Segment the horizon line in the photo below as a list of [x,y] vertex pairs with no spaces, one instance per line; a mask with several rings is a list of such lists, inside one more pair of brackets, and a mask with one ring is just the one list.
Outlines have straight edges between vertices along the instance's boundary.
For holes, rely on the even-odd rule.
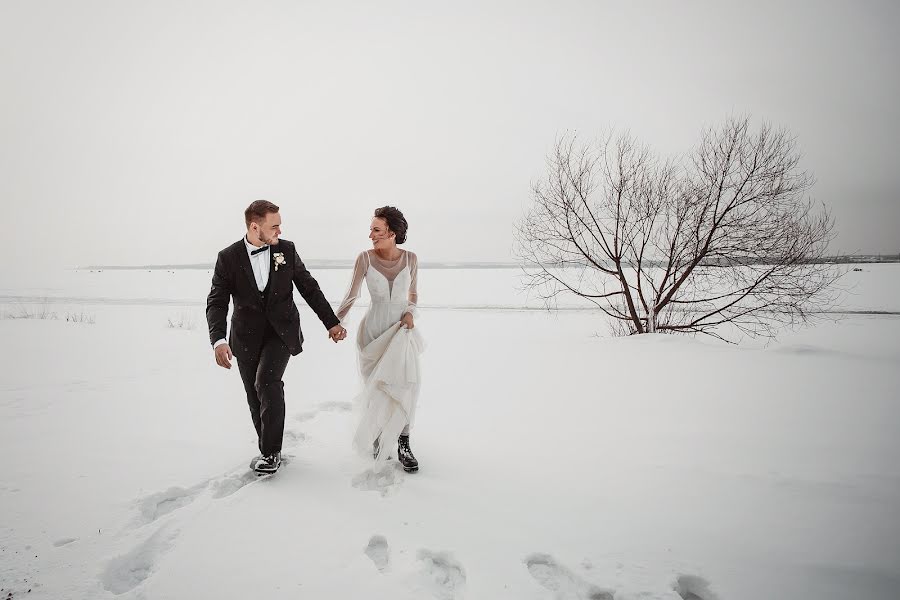
[[[136,265],[101,265],[77,266],[71,269],[76,270],[96,270],[100,269],[119,270],[131,270],[146,269],[150,270],[167,269],[201,270],[214,268],[215,263],[187,263],[185,264],[158,264]],[[423,261],[419,263],[419,268],[518,268],[521,263],[506,261]],[[320,269],[348,269],[353,268],[355,260],[337,259],[314,259],[302,261],[307,268]]]
[[[183,263],[179,264],[112,265],[93,265],[72,267],[72,270],[159,270],[164,269],[171,270],[175,269],[186,270],[208,270],[214,268],[214,263]],[[523,266],[521,262],[505,261],[422,261],[418,265],[424,269],[492,268],[519,268]],[[900,262],[900,254],[892,254],[877,253],[873,254],[838,254],[822,257],[821,262],[830,262],[839,261],[850,263]],[[345,269],[352,268],[355,260],[339,259],[311,259],[303,262],[306,267],[316,269]]]

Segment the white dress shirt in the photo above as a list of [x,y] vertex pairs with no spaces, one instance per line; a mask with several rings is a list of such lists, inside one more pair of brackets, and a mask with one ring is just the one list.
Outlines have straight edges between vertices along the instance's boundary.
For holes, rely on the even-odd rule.
[[[252,251],[257,249],[257,247],[249,243],[245,235],[244,239],[245,245],[258,289],[261,293],[265,288],[269,278],[271,263],[271,246],[267,251],[260,252],[255,255],[251,254]],[[228,341],[224,338],[219,340],[214,345],[214,349],[221,345]]]
[[253,255],[250,253],[258,248],[249,243],[245,236],[244,240],[257,286],[260,293],[264,290],[267,284],[270,272],[271,258],[271,247],[267,250]]

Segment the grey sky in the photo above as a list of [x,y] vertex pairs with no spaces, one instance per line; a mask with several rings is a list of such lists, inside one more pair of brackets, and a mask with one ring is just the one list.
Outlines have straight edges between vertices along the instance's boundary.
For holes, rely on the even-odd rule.
[[242,211],[251,200],[264,197],[281,205],[285,238],[296,241],[305,258],[351,258],[365,246],[371,209],[386,203],[402,208],[410,221],[409,245],[424,260],[509,260],[512,224],[528,203],[529,183],[542,175],[545,153],[558,133],[572,129],[589,136],[609,127],[626,128],[664,153],[688,150],[703,127],[742,112],[791,129],[806,156],[802,165],[817,176],[812,195],[834,209],[839,233],[833,251],[900,253],[900,174],[897,146],[900,135],[900,36],[895,35],[900,13],[896,2],[358,2],[176,2],[0,0],[0,192],[8,247],[35,249],[34,263],[65,265],[211,262],[219,249],[242,235]]

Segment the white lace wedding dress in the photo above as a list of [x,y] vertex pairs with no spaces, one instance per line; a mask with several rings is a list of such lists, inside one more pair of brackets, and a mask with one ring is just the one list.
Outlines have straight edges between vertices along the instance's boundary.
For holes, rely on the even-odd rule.
[[358,421],[353,443],[360,452],[371,456],[375,439],[382,439],[376,460],[385,460],[396,447],[395,439],[413,422],[420,389],[420,368],[419,357],[425,347],[418,325],[411,330],[401,326],[400,319],[407,311],[416,317],[417,289],[417,258],[414,253],[403,250],[396,261],[383,260],[371,250],[361,252],[356,261],[350,287],[336,314],[343,323],[352,305],[360,297],[363,279],[370,295],[370,305],[359,325],[357,335],[357,357],[363,388],[354,402]]

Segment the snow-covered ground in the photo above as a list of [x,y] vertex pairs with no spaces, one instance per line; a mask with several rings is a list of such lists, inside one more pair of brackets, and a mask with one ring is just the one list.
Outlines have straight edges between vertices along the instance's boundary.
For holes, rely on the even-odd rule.
[[[7,461],[0,477],[0,598],[240,598],[579,599],[856,600],[900,598],[900,316],[854,315],[784,335],[776,342],[728,346],[713,340],[668,336],[608,337],[606,321],[596,312],[515,310],[530,303],[515,292],[514,270],[433,270],[420,272],[421,330],[428,342],[422,398],[411,440],[422,470],[411,476],[393,467],[378,473],[350,449],[352,397],[357,387],[352,342],[332,345],[310,311],[300,304],[307,344],[286,372],[288,464],[275,477],[260,480],[247,472],[256,445],[238,373],[214,366],[202,312],[210,275],[203,271],[7,274],[0,282],[0,313],[55,312],[57,319],[0,319],[0,444]],[[846,310],[900,312],[900,265],[868,265],[846,276]],[[329,299],[338,301],[347,283],[347,270],[316,271]],[[67,322],[68,314],[95,322]]]

